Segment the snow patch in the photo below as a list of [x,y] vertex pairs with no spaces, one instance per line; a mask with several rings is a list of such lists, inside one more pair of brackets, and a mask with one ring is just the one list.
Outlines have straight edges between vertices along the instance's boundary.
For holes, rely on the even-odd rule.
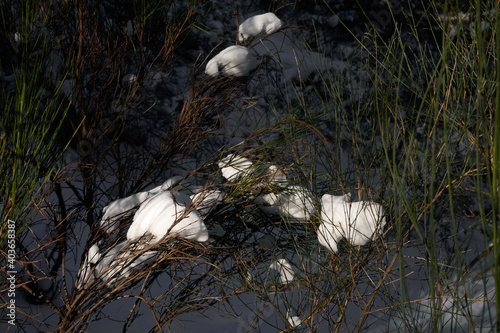
[[174,198],[170,192],[163,191],[144,202],[136,213],[132,224],[127,233],[127,240],[135,240],[148,233],[152,234],[153,241],[157,242],[168,233],[177,233],[180,237],[201,242],[208,241],[208,231],[202,219],[196,210],[186,211],[185,205],[176,201],[181,201],[186,202],[182,195],[178,197]]
[[247,76],[258,66],[259,62],[254,55],[253,56],[245,46],[235,45],[225,49],[212,58],[206,65],[205,73],[216,78],[221,74],[228,76]]
[[252,51],[262,57],[267,57],[273,60],[279,67],[283,73],[286,80],[296,80],[305,81],[314,72],[323,72],[329,70],[333,70],[339,72],[344,70],[348,67],[346,63],[341,61],[335,61],[317,52],[310,51],[295,43],[292,35],[279,32],[265,39],[261,40],[252,47]]
[[105,206],[102,211],[103,213],[100,224],[101,228],[110,234],[116,230],[118,226],[118,220],[121,218],[126,216],[126,213],[137,207],[149,198],[163,191],[167,191],[177,184],[183,178],[179,176],[174,176],[165,181],[162,185],[156,187],[148,191],[140,192],[124,198],[118,199]]
[[127,212],[138,206],[143,202],[149,197],[149,192],[141,192],[132,195],[125,198],[118,199],[112,202],[108,205],[103,208],[103,215],[101,219],[100,226],[104,230],[109,234],[115,231],[118,226],[118,222],[119,218],[124,217]]
[[14,35],[14,41],[17,43],[21,43],[23,39],[21,34],[19,32],[15,32]]
[[278,260],[272,263],[269,267],[269,269],[277,271],[279,274],[279,282],[282,284],[288,284],[292,282],[294,278],[295,274],[295,273],[290,263],[285,259],[278,259]]
[[126,241],[118,244],[106,253],[99,261],[94,272],[95,277],[104,281],[107,281],[107,285],[110,286],[122,279],[128,277],[131,272],[140,270],[153,260],[156,257],[157,251],[148,251],[137,255],[133,253],[136,251],[123,250],[128,244]]
[[223,177],[229,181],[233,181],[244,176],[249,174],[253,169],[253,165],[252,161],[247,158],[240,156],[236,156],[233,154],[229,154],[217,164],[221,170]]
[[308,189],[300,186],[289,186],[286,190],[280,193],[269,193],[255,199],[255,202],[265,213],[270,214],[280,215],[293,221],[301,222],[309,220],[314,211],[314,202],[312,194]]
[[302,320],[297,316],[293,316],[290,310],[287,310],[286,315],[286,317],[291,327],[297,327],[301,324]]
[[127,83],[132,83],[136,81],[137,80],[137,76],[134,74],[128,74],[123,77],[122,82]]
[[99,261],[101,257],[99,253],[99,247],[95,244],[90,247],[86,256],[83,264],[81,265],[82,269],[80,274],[77,280],[76,287],[79,288],[85,284],[87,284],[93,281],[95,275],[93,274],[92,267]]
[[271,34],[276,32],[283,26],[282,21],[273,13],[269,12],[264,14],[254,16],[247,19],[239,26],[239,34],[238,38],[240,42],[255,37],[266,34]]
[[225,195],[223,191],[212,189],[214,190],[201,190],[190,196],[191,201],[196,204],[197,210],[200,215],[204,217],[210,213],[219,203],[223,201]]
[[383,216],[383,207],[377,203],[368,201],[348,202],[350,195],[337,196],[326,194],[322,196],[321,220],[322,222],[318,228],[318,242],[333,252],[337,251],[337,243],[343,236],[353,245],[364,245],[373,238],[376,232],[385,226],[385,219]]
[[148,191],[148,192],[151,196],[156,194],[160,192],[169,190],[178,184],[183,178],[179,176],[173,176],[165,181],[162,185],[156,187]]
[[285,172],[279,167],[274,165],[270,165],[268,169],[269,169],[268,174],[269,184],[282,187],[285,187],[289,185]]

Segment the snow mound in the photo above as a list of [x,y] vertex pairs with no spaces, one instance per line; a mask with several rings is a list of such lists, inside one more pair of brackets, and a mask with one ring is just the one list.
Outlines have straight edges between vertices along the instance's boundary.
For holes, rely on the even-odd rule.
[[282,21],[273,13],[269,12],[264,14],[254,16],[249,18],[242,23],[239,27],[239,34],[238,38],[240,42],[260,35],[267,34],[271,34],[278,31],[282,26]]
[[245,276],[246,281],[251,284],[259,287],[272,286],[287,285],[293,282],[295,278],[295,271],[293,267],[287,259],[275,259],[270,263],[262,263],[248,267]]
[[174,199],[171,193],[167,191],[163,191],[144,202],[136,213],[132,224],[127,233],[127,240],[135,240],[148,233],[152,234],[153,241],[157,242],[168,233],[176,233],[181,237],[202,242],[208,241],[208,231],[202,219],[197,211],[193,210],[189,212],[186,211],[186,202],[189,202],[189,197],[181,194]]
[[281,52],[276,55],[279,63],[283,68],[285,75],[288,79],[305,82],[310,75],[314,72],[323,72],[334,67],[332,60],[317,52],[293,49],[285,52]]
[[385,219],[383,216],[383,207],[379,204],[370,201],[348,202],[350,195],[337,196],[326,194],[322,196],[321,220],[322,222],[318,228],[318,242],[333,252],[337,251],[337,243],[343,236],[353,245],[364,245],[374,237],[375,233],[385,225]]
[[225,49],[212,58],[207,64],[205,71],[205,73],[216,78],[221,74],[228,76],[246,76],[258,66],[259,62],[249,51],[245,46],[234,45]]

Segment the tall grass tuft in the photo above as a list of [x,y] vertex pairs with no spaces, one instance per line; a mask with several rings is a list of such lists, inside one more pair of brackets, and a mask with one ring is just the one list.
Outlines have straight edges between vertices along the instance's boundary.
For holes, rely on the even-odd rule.
[[[59,161],[69,141],[60,138],[61,127],[71,106],[63,92],[62,84],[69,71],[67,67],[58,68],[57,60],[50,57],[54,42],[44,31],[48,24],[48,17],[33,4],[13,2],[8,5],[6,1],[2,6],[2,28],[9,43],[4,46],[5,50],[0,65],[2,83],[1,92],[1,132],[0,171],[2,175],[1,190],[1,209],[2,221],[1,244],[4,249],[7,219],[16,221],[16,232],[21,233],[24,227],[29,224],[33,214],[47,195],[47,185],[56,178],[61,166]],[[61,80],[53,81],[56,74]]]

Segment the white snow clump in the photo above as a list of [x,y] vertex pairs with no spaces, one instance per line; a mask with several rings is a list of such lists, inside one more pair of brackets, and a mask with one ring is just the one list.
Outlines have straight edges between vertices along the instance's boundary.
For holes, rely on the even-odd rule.
[[149,196],[149,192],[142,192],[131,195],[125,198],[118,199],[112,202],[108,205],[103,208],[103,215],[100,222],[100,227],[104,230],[109,234],[113,232],[117,229],[118,225],[118,219],[124,215],[128,211],[134,208],[139,205],[146,200]]
[[110,286],[117,281],[127,277],[131,271],[137,271],[144,267],[155,258],[157,251],[148,251],[138,255],[131,251],[127,250],[123,251],[123,249],[127,244],[127,242],[123,242],[118,244],[101,257],[95,269],[94,274],[95,277],[107,282],[107,285]]
[[270,165],[268,169],[268,175],[269,183],[276,186],[285,187],[289,185],[286,175],[284,171],[279,167],[275,165]]
[[223,177],[229,181],[233,181],[244,176],[249,174],[253,169],[253,165],[252,161],[247,158],[240,156],[236,156],[233,154],[229,154],[217,164],[221,170]]
[[178,236],[191,240],[195,240],[200,242],[204,242],[208,240],[208,231],[203,220],[195,209],[189,212],[186,211],[186,207],[189,203],[190,199],[187,195],[180,193],[174,198],[171,193],[167,191],[163,191],[150,198],[142,204],[140,208],[136,213],[132,224],[127,233],[127,240],[135,240],[148,233],[152,234],[154,243],[158,241],[168,233],[178,233]]
[[[89,249],[82,266],[82,270],[77,280],[76,287],[78,288],[85,284],[92,282],[94,280],[95,272],[96,271],[92,272],[92,266],[97,264],[101,257],[99,253],[99,247],[94,243]],[[92,276],[89,274],[93,274]]]
[[295,274],[295,273],[290,263],[285,259],[278,259],[278,260],[272,263],[269,267],[269,269],[277,271],[279,274],[279,282],[282,284],[288,284],[292,282],[294,278]]
[[22,39],[22,35],[18,32],[15,32],[14,35],[14,41],[17,43],[21,43],[23,38]]
[[286,313],[286,317],[291,327],[297,327],[301,324],[302,320],[297,316],[293,316],[290,310],[287,310]]
[[373,238],[374,234],[385,225],[385,219],[383,216],[383,207],[379,204],[370,201],[348,202],[350,195],[336,196],[326,194],[322,196],[321,220],[322,222],[318,228],[318,239],[319,243],[335,253],[337,250],[337,243],[343,236],[353,245],[364,245]]
[[204,217],[210,213],[219,203],[223,201],[224,197],[224,193],[222,191],[214,189],[208,190],[203,190],[203,189],[190,196],[190,200],[196,204],[197,210],[200,215]]
[[128,74],[126,75],[122,78],[122,82],[127,83],[132,83],[136,81],[137,81],[137,76],[134,74]]
[[122,251],[127,243],[121,242],[104,254],[99,254],[99,247],[95,244],[90,247],[82,267],[81,274],[77,280],[76,287],[79,288],[84,285],[88,285],[95,279],[100,279],[107,282],[108,286],[128,276],[132,270],[139,270],[154,259],[157,251],[148,251],[137,255],[128,250]]
[[212,58],[206,65],[205,73],[214,77],[218,77],[220,73],[226,76],[248,76],[250,72],[258,66],[259,62],[254,55],[252,55],[246,47],[238,45],[234,45],[225,49]]
[[241,42],[250,38],[265,34],[271,34],[278,31],[282,26],[282,22],[273,12],[269,12],[264,14],[254,16],[249,18],[242,23],[239,27],[239,34],[238,38],[240,42]]
[[156,187],[148,191],[150,195],[150,197],[162,191],[166,191],[169,190],[179,183],[183,178],[180,176],[173,176],[165,181],[163,184]]
[[183,178],[175,175],[174,177],[170,178],[161,185],[147,191],[134,194],[125,198],[118,199],[105,206],[102,211],[103,213],[100,223],[101,228],[110,234],[116,230],[118,226],[118,219],[124,215],[127,212],[140,205],[146,200],[159,192],[168,190]]
[[255,202],[265,213],[270,214],[280,215],[293,221],[301,222],[309,220],[314,211],[314,203],[312,193],[306,188],[299,186],[289,186],[286,190],[280,193],[272,193],[266,194],[255,199]]

